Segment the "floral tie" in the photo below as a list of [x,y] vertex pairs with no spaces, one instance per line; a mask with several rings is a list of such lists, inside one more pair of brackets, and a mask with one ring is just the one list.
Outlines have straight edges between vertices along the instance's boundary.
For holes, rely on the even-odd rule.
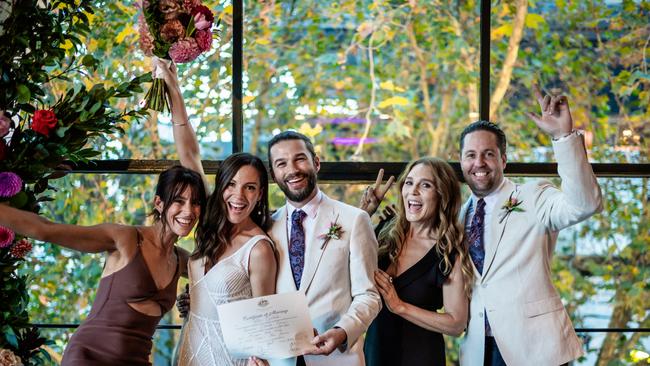
[[[482,198],[478,200],[476,209],[470,226],[468,238],[470,255],[473,262],[479,273],[482,274],[485,256],[484,239],[484,226],[485,206],[485,202]],[[491,328],[488,321],[487,313],[484,308],[484,323],[486,336],[492,336]]]
[[301,279],[304,266],[305,246],[305,234],[302,225],[302,221],[307,215],[303,210],[295,210],[292,215],[291,219],[292,221],[289,246],[289,257],[295,284],[298,290],[300,287]]
[[483,235],[484,236],[485,201],[482,198],[478,200],[476,209],[473,216],[470,227],[468,239],[470,256],[479,273],[482,274],[485,254]]

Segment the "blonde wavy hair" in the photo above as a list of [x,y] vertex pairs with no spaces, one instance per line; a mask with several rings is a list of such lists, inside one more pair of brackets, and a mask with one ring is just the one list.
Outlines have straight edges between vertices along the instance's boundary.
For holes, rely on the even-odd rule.
[[455,252],[461,264],[464,291],[469,299],[471,293],[473,278],[473,269],[464,238],[464,231],[459,220],[459,215],[461,204],[460,184],[452,167],[444,160],[432,157],[426,157],[410,162],[398,180],[398,184],[400,192],[398,196],[397,214],[380,232],[378,238],[379,244],[379,256],[387,255],[392,263],[396,263],[407,240],[411,224],[406,219],[404,200],[401,193],[407,176],[416,165],[423,164],[431,169],[436,191],[438,208],[431,220],[430,232],[432,237],[436,242],[434,246],[439,256],[444,259],[440,262],[440,270],[448,276],[454,266],[450,258]]

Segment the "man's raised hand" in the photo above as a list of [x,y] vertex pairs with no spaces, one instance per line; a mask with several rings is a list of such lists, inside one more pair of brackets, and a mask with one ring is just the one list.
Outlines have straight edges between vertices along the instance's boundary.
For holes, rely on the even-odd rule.
[[380,169],[377,176],[374,186],[368,186],[364,192],[361,201],[359,208],[365,211],[371,216],[373,215],[381,203],[384,198],[386,194],[393,184],[395,180],[395,176],[391,176],[382,186],[383,177],[384,173],[384,169]]
[[529,112],[527,114],[537,125],[541,130],[549,134],[555,139],[565,136],[571,133],[573,129],[573,124],[567,98],[564,95],[556,96],[547,95],[543,96],[538,85],[533,84],[533,92],[541,110],[541,116]]

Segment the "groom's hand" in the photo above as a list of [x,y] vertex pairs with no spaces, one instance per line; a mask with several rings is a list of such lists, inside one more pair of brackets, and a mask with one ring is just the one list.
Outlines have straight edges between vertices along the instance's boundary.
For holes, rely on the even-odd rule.
[[390,176],[388,180],[382,185],[383,177],[384,173],[384,169],[380,169],[377,176],[374,186],[368,186],[364,192],[360,203],[359,208],[367,212],[371,216],[374,214],[384,198],[386,194],[392,186],[395,180],[395,176]]
[[176,305],[179,312],[181,318],[186,318],[188,313],[189,313],[190,307],[190,305],[189,284],[186,284],[185,290],[178,295],[176,301]]
[[539,85],[533,84],[533,92],[541,110],[541,116],[533,113],[526,113],[537,125],[540,129],[549,134],[555,139],[560,138],[569,134],[573,131],[573,124],[567,98],[564,95],[556,96],[547,95],[543,96],[538,86]]
[[336,348],[345,343],[347,339],[347,335],[345,331],[341,328],[336,327],[328,330],[324,333],[320,335],[316,335],[311,342],[316,348],[308,354],[321,355],[328,355],[332,353]]

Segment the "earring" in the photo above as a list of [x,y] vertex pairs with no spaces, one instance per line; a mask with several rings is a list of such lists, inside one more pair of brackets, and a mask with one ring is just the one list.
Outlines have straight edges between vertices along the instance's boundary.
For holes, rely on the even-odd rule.
[[261,201],[258,201],[258,209],[257,213],[258,215],[262,215],[262,206]]

